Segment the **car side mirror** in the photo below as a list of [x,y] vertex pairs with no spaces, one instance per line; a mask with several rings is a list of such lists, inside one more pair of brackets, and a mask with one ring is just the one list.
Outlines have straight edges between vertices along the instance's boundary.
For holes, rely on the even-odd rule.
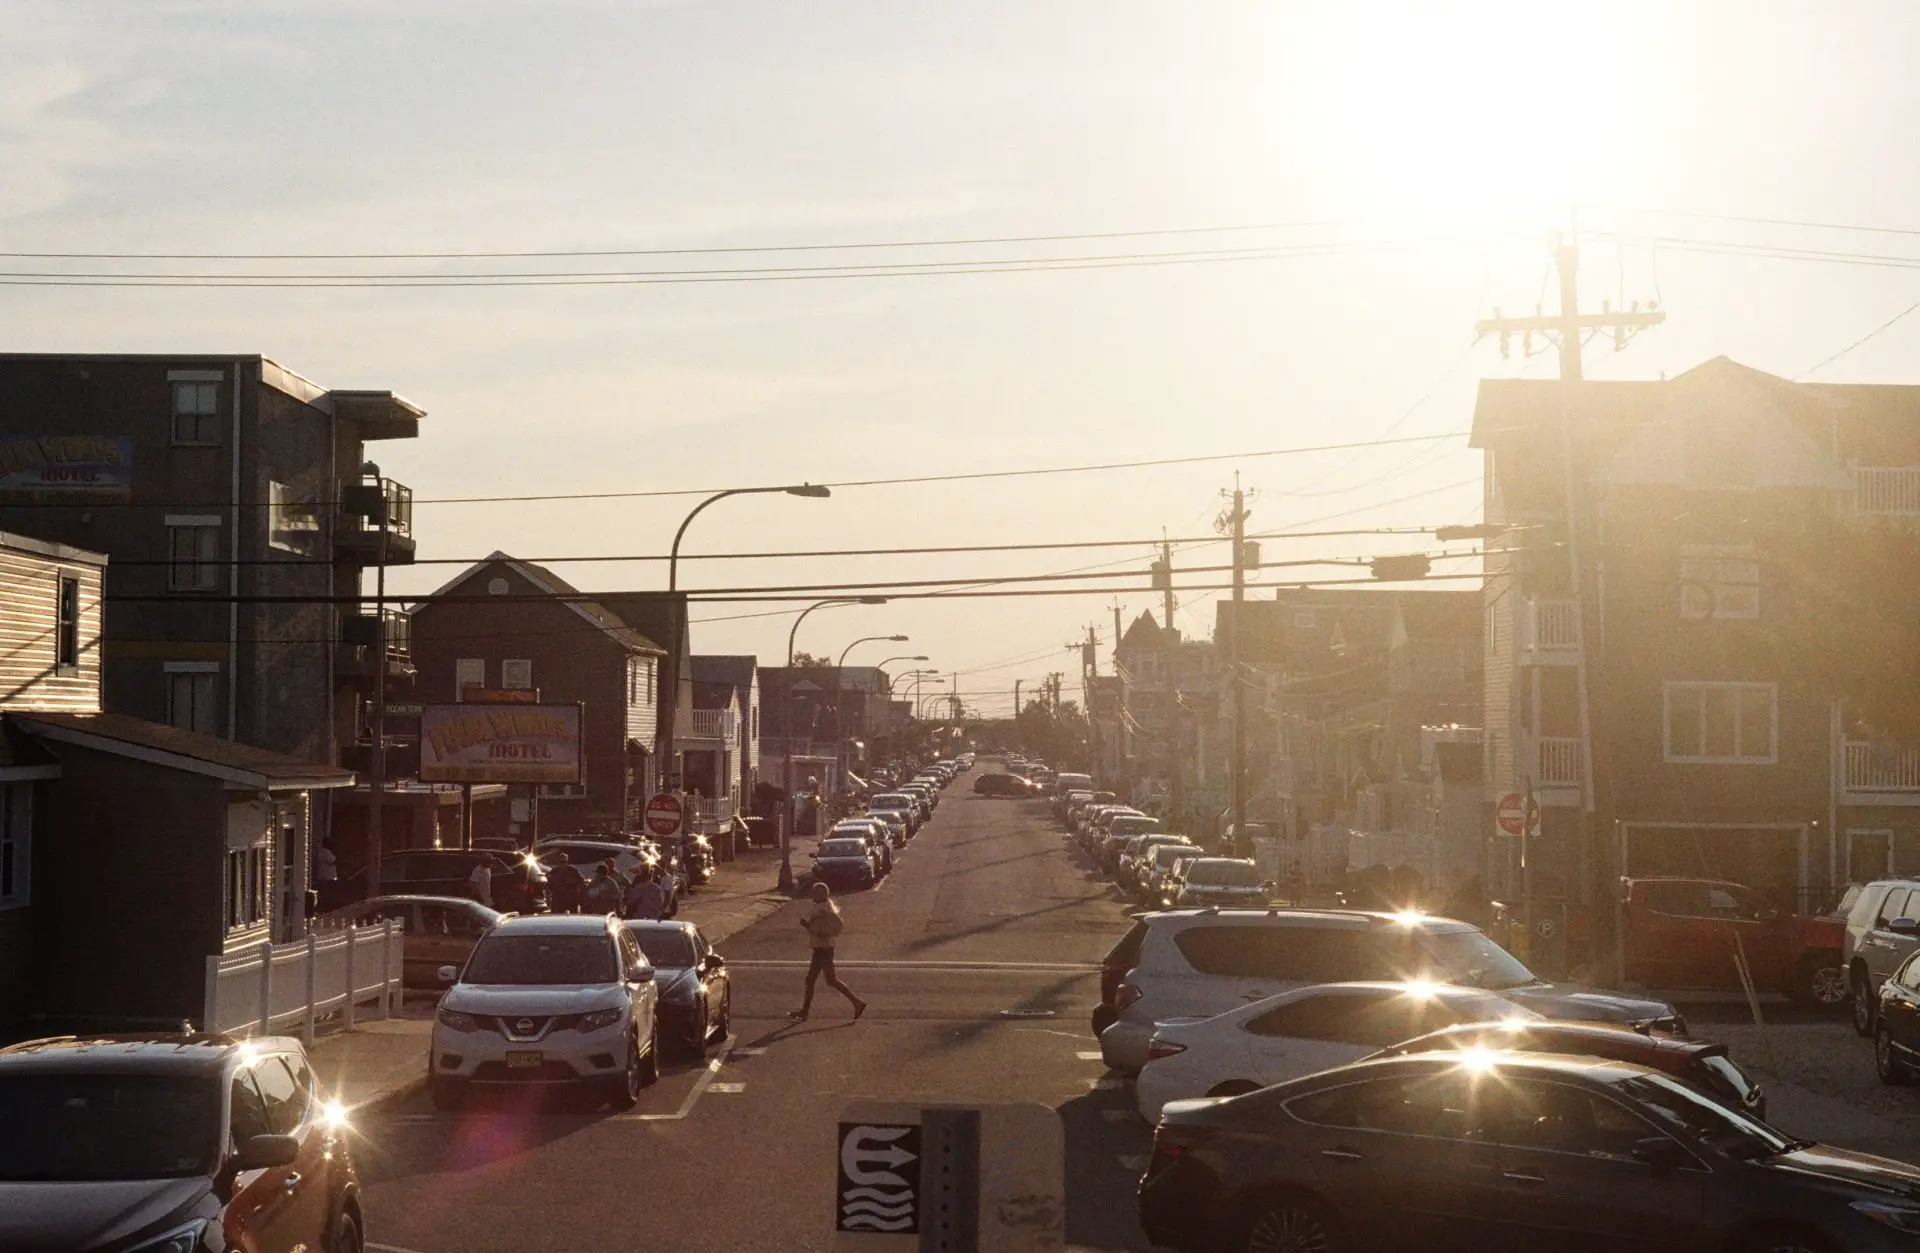
[[297,1159],[300,1146],[298,1138],[291,1135],[264,1134],[251,1137],[230,1162],[235,1173],[290,1165]]
[[442,984],[452,984],[458,980],[458,967],[451,965],[443,965],[437,969],[437,977]]
[[1920,921],[1910,918],[1891,919],[1887,924],[1887,929],[1892,932],[1903,935],[1914,935],[1920,932]]
[[714,972],[725,968],[725,960],[718,953],[710,953],[704,960],[705,969]]
[[1689,1161],[1689,1156],[1680,1144],[1664,1136],[1654,1136],[1637,1140],[1631,1151],[1632,1158],[1660,1173],[1678,1169]]

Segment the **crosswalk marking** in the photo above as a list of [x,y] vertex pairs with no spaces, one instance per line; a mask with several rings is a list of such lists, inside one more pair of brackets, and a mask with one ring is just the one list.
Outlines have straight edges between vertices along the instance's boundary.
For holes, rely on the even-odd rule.
[[717,1094],[738,1094],[745,1091],[746,1086],[745,1082],[717,1082],[708,1085],[708,1091]]
[[1099,1050],[1081,1050],[1076,1053],[1076,1059],[1083,1061],[1097,1061],[1104,1060],[1104,1054]]

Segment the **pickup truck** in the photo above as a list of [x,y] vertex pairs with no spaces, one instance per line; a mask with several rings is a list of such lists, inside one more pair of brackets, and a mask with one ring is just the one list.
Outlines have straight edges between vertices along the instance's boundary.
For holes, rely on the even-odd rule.
[[1621,879],[1625,981],[1650,987],[1741,990],[1735,954],[1743,951],[1756,991],[1781,992],[1796,1003],[1836,1012],[1849,1001],[1849,988],[1841,955],[1845,926],[1832,918],[1801,916],[1775,906],[1762,891],[1744,885],[1708,879],[1665,877]]

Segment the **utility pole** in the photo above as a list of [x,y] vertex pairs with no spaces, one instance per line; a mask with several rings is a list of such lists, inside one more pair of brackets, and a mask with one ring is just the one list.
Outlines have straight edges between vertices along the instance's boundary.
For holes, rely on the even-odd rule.
[[1231,492],[1232,505],[1230,513],[1215,525],[1230,528],[1232,548],[1232,629],[1229,633],[1229,653],[1227,663],[1232,699],[1231,789],[1234,844],[1229,855],[1240,856],[1243,852],[1242,845],[1248,840],[1245,749],[1246,731],[1245,693],[1246,685],[1240,662],[1240,640],[1244,626],[1246,540],[1245,525],[1248,515],[1243,491],[1236,476],[1236,488]]
[[369,803],[366,846],[366,882],[369,899],[380,895],[383,852],[383,818],[385,783],[385,704],[388,655],[388,630],[385,605],[385,571],[388,559],[390,516],[385,480],[380,475],[378,467],[369,463],[362,470],[372,472],[377,495],[378,549],[376,576],[375,625],[377,632],[373,705],[371,716],[372,743],[369,776]]
[[[1651,303],[1644,311],[1636,300],[1627,310],[1615,310],[1605,301],[1599,314],[1580,314],[1578,291],[1579,251],[1576,232],[1565,238],[1555,237],[1553,249],[1561,301],[1559,314],[1508,318],[1496,308],[1494,317],[1476,322],[1476,336],[1499,335],[1503,358],[1509,354],[1512,335],[1523,336],[1523,350],[1529,352],[1536,333],[1556,341],[1560,367],[1558,410],[1571,596],[1579,631],[1576,686],[1582,753],[1582,802],[1578,850],[1582,901],[1594,901],[1590,861],[1595,805],[1595,780],[1590,691],[1590,660],[1585,644],[1590,637],[1588,600],[1585,595],[1579,526],[1581,514],[1572,427],[1575,395],[1583,378],[1582,337],[1584,332],[1611,332],[1616,351],[1622,350],[1633,336],[1664,321],[1666,314]],[[1530,827],[1537,762],[1525,762],[1520,855],[1522,914],[1529,951],[1535,936],[1534,864],[1538,859]],[[1539,675],[1536,667],[1530,679],[1537,688]],[[1535,756],[1539,733],[1535,726]],[[1627,873],[1623,865],[1614,872]]]
[[1154,580],[1163,593],[1163,625],[1170,637],[1175,628],[1174,620],[1176,609],[1172,578],[1173,572],[1172,556],[1170,543],[1165,539],[1165,533],[1163,528],[1162,553]]

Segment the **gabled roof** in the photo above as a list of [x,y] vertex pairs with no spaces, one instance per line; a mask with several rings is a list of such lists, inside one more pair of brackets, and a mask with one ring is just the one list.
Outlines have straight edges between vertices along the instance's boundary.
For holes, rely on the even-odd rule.
[[457,575],[432,593],[415,607],[416,612],[474,579],[488,568],[497,565],[504,566],[545,594],[561,599],[561,603],[628,650],[663,655],[665,650],[601,605],[587,598],[586,594],[543,566],[511,557],[502,551],[497,550]]
[[693,677],[696,681],[729,684],[744,691],[754,687],[758,668],[757,657],[752,655],[694,655],[691,660]]
[[121,714],[20,712],[7,714],[7,721],[45,742],[63,743],[220,779],[239,786],[271,791],[351,787],[355,776],[348,771],[204,734],[186,731]]
[[1157,649],[1164,645],[1164,633],[1150,611],[1143,611],[1137,619],[1127,628],[1118,647],[1130,651]]

